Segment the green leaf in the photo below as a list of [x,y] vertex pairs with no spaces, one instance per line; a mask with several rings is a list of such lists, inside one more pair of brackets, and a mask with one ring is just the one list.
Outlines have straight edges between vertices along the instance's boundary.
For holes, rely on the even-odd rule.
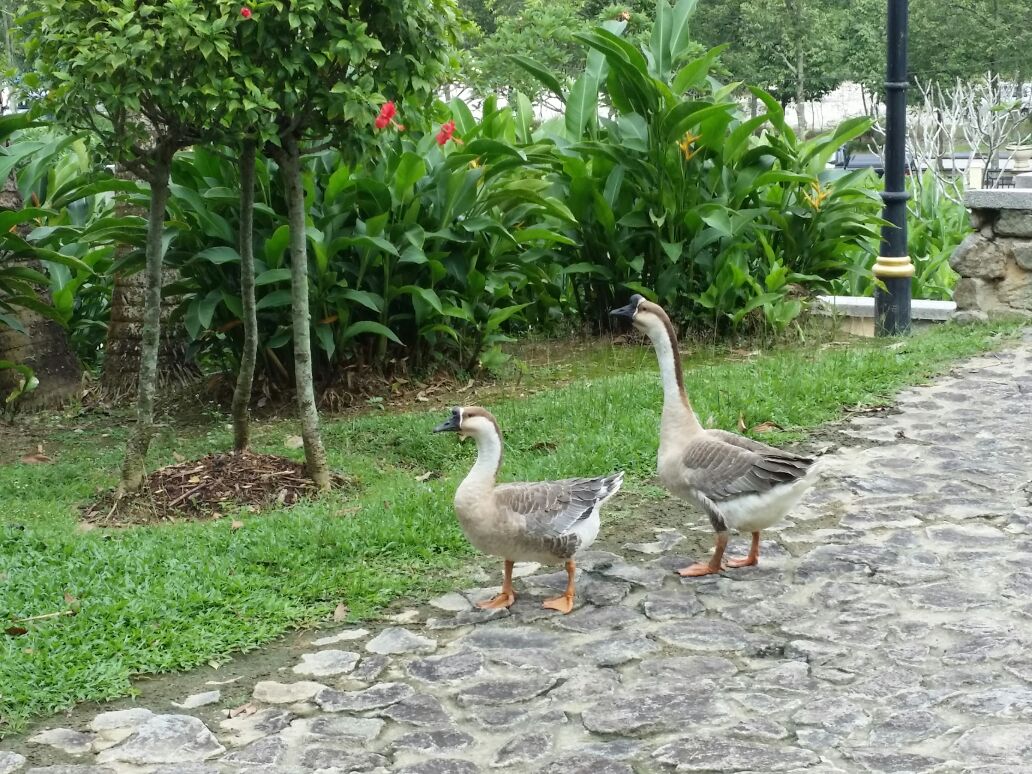
[[370,292],[349,288],[342,291],[341,296],[347,299],[355,302],[377,313],[381,312],[384,305],[384,301],[382,297]]
[[568,136],[573,140],[579,140],[583,134],[586,127],[596,120],[597,112],[599,84],[588,73],[584,73],[575,82],[570,92],[565,111],[565,124]]
[[690,21],[695,11],[698,0],[678,0],[675,4],[671,16],[671,29],[668,46],[670,61],[669,67],[675,65],[689,47],[691,43],[690,28]]
[[529,303],[523,303],[501,308],[492,309],[489,315],[487,323],[485,327],[486,331],[490,332],[498,329],[503,323],[526,307],[530,305]]
[[286,289],[280,289],[267,294],[257,301],[256,310],[285,307],[291,305],[291,291]]
[[511,55],[511,59],[519,66],[536,78],[557,97],[563,102],[565,102],[565,98],[562,87],[557,78],[545,68],[530,58],[520,55]]
[[255,285],[260,286],[280,282],[291,280],[291,270],[288,268],[277,268],[264,271],[255,278]]
[[673,13],[667,0],[658,0],[656,4],[656,12],[653,24],[650,46],[657,76],[663,78],[671,66],[670,49],[671,31],[673,19]]
[[289,243],[289,225],[280,225],[265,242],[264,249],[265,261],[267,265],[275,267],[280,264],[284,252],[287,248]]
[[342,164],[331,174],[324,193],[324,201],[329,202],[333,202],[349,183],[351,178],[351,172],[348,166]]
[[394,192],[396,199],[399,203],[405,201],[409,196],[415,184],[425,176],[427,170],[425,160],[420,156],[407,150],[400,158],[394,173]]
[[240,261],[240,257],[238,253],[234,248],[226,246],[218,246],[206,249],[196,254],[195,258],[205,260],[213,264],[218,265]]
[[320,323],[315,326],[315,332],[321,348],[326,354],[328,359],[332,359],[336,346],[332,328],[329,324]]
[[684,65],[674,77],[671,83],[671,87],[674,93],[679,95],[689,90],[701,86],[705,81],[707,76],[722,52],[727,48],[727,43],[713,48],[700,57]]
[[409,285],[399,288],[398,293],[407,293],[414,296],[419,296],[437,312],[443,315],[443,308],[439,296],[434,290],[413,285]]
[[392,330],[383,324],[373,321],[359,321],[347,327],[341,335],[342,339],[347,340],[364,333],[368,333],[380,336],[383,336],[396,343],[402,346],[402,342]]
[[516,133],[517,141],[522,144],[530,144],[533,140],[533,126],[535,119],[532,105],[528,97],[521,92],[516,92],[514,111],[516,122]]
[[450,111],[455,122],[457,131],[460,137],[465,137],[472,133],[476,128],[476,121],[469,108],[464,101],[458,98],[453,98],[449,104]]

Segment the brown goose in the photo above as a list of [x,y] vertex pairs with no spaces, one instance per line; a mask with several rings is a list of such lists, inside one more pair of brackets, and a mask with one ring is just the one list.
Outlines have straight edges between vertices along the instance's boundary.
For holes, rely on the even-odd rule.
[[664,394],[658,455],[658,474],[665,487],[676,496],[694,503],[708,515],[715,533],[715,550],[709,562],[695,564],[677,571],[681,576],[700,576],[721,572],[729,528],[752,533],[751,550],[746,558],[728,560],[727,567],[751,566],[758,563],[760,532],[781,520],[812,484],[813,460],[729,432],[702,428],[685,392],[677,339],[670,319],[661,307],[635,294],[628,305],[612,311],[613,315],[630,318],[635,328],[649,336],[657,353]]
[[567,613],[572,610],[575,591],[575,556],[593,543],[599,531],[601,506],[621,488],[623,473],[600,477],[495,485],[502,458],[502,436],[496,420],[488,411],[478,407],[455,407],[449,419],[435,428],[434,432],[456,431],[462,437],[474,437],[478,451],[477,460],[456,491],[454,503],[461,529],[479,551],[504,558],[504,577],[501,593],[478,606],[488,609],[509,607],[516,601],[512,586],[512,572],[515,561],[531,561],[548,564],[564,563],[569,577],[564,595],[544,601],[544,607]]

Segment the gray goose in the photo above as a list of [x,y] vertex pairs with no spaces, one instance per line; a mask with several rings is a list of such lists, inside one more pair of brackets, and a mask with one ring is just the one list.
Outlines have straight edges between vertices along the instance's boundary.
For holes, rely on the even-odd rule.
[[781,520],[798,502],[813,482],[813,460],[727,431],[703,428],[686,395],[677,340],[672,323],[662,308],[635,293],[627,306],[612,310],[611,314],[631,319],[633,326],[651,339],[658,357],[664,393],[657,467],[660,480],[671,493],[697,505],[709,518],[715,533],[715,549],[710,561],[693,564],[678,571],[681,576],[702,576],[721,572],[730,527],[753,535],[748,557],[726,561],[728,567],[752,566],[758,564],[760,533]]
[[572,610],[575,591],[576,555],[592,545],[600,530],[600,508],[621,488],[623,472],[601,477],[496,485],[496,478],[501,464],[503,444],[501,432],[493,415],[481,407],[456,407],[448,420],[434,428],[434,432],[455,431],[462,437],[474,437],[478,450],[476,462],[455,492],[454,505],[461,528],[472,545],[482,552],[504,558],[504,576],[501,592],[491,600],[479,603],[479,607],[487,609],[508,608],[516,601],[511,581],[515,561],[531,561],[547,564],[565,564],[568,578],[564,595],[544,601],[543,606],[566,614]]

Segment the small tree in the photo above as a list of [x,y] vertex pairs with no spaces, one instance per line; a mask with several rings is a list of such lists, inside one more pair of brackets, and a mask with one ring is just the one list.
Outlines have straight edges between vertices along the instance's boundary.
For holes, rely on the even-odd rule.
[[[451,0],[372,0],[362,3],[339,0],[267,0],[254,8],[241,10],[247,21],[240,39],[242,64],[260,63],[248,79],[255,98],[262,96],[274,102],[273,136],[267,150],[279,166],[287,191],[290,240],[295,380],[308,471],[319,488],[329,488],[330,477],[320,433],[312,371],[305,199],[301,159],[314,143],[339,142],[351,155],[360,152],[371,135],[380,102],[404,95],[409,118],[413,118],[438,85],[452,60],[456,11]],[[368,224],[370,237],[376,237],[376,225]]]
[[25,77],[28,87],[46,92],[45,105],[59,123],[74,130],[90,130],[115,159],[150,184],[151,195],[146,246],[146,301],[137,405],[137,422],[127,444],[118,494],[139,489],[144,477],[144,463],[152,435],[160,328],[162,240],[172,158],[178,149],[202,139],[202,131],[227,114],[226,106],[243,106],[244,84],[225,73],[236,31],[236,4],[225,0],[201,3],[188,0],[145,2],[138,0],[39,0],[33,28],[29,32],[27,56],[35,61],[35,75]]

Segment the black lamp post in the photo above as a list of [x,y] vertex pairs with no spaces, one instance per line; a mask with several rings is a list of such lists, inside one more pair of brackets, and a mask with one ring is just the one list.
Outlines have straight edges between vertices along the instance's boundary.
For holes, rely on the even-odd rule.
[[914,269],[907,251],[907,201],[909,197],[905,183],[905,151],[908,17],[908,0],[888,0],[887,27],[886,124],[884,171],[884,219],[890,224],[883,227],[881,250],[873,270],[875,276],[884,286],[875,288],[875,331],[878,336],[887,336],[909,333],[911,321],[911,285]]

